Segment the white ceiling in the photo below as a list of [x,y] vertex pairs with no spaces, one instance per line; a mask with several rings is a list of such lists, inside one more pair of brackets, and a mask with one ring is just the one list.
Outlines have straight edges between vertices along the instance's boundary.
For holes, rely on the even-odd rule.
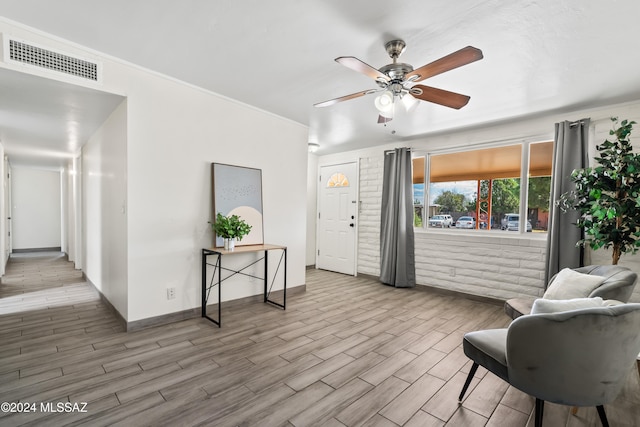
[[94,133],[110,114],[124,99],[123,97],[52,80],[0,68],[0,139],[13,166],[28,166],[49,169],[59,169],[78,152],[81,146]]
[[[639,0],[535,0],[527,1],[479,0],[234,0],[106,0],[0,0],[0,14],[7,18],[174,77],[309,126],[309,141],[321,143],[321,154],[408,139],[454,129],[517,119],[550,111],[561,112],[640,99]],[[472,100],[461,111],[423,102],[412,114],[401,112],[386,127],[376,123],[377,115],[371,95],[321,109],[311,107],[316,102],[376,87],[373,81],[332,61],[336,56],[354,56],[377,68],[391,62],[384,49],[384,42],[396,38],[404,39],[408,46],[400,61],[418,67],[471,44],[483,51],[484,59],[430,79],[425,84],[469,95]]]

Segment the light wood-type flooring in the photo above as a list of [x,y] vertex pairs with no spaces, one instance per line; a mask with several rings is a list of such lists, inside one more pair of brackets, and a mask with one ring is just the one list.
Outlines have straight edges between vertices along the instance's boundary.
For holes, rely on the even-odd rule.
[[[0,287],[0,402],[36,403],[35,413],[0,413],[0,426],[28,425],[211,426],[497,426],[532,426],[533,400],[481,368],[461,405],[456,400],[471,364],[462,352],[461,343],[464,332],[485,328],[505,327],[510,321],[499,306],[434,292],[386,287],[373,280],[308,269],[307,291],[289,297],[286,311],[260,302],[224,305],[222,329],[201,318],[128,333],[123,332],[114,315],[101,302],[96,292],[61,254],[39,253],[12,257]],[[605,406],[612,426],[640,426],[640,389],[637,370],[630,369],[627,384],[616,402]],[[582,408],[573,417],[568,407],[546,404],[544,426],[600,426],[595,408]],[[56,402],[70,402],[69,408],[85,412],[57,412]]]

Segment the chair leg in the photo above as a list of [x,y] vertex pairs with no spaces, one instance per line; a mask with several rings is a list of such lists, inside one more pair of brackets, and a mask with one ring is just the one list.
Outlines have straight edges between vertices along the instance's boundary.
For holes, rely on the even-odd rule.
[[459,397],[458,401],[461,402],[473,378],[479,366],[478,364],[474,362],[472,367],[471,368],[462,390],[459,396]]
[[535,427],[542,427],[543,414],[544,408],[544,401],[540,399],[536,398],[535,407]]
[[606,415],[603,405],[600,405],[596,407],[603,427],[609,427],[609,424]]

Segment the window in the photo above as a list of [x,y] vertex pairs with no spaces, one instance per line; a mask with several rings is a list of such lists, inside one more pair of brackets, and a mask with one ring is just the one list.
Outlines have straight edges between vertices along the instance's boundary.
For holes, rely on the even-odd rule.
[[[462,229],[479,229],[505,231],[520,231],[520,226],[524,232],[543,232],[547,230],[553,142],[520,143],[475,150],[431,154],[427,156],[417,156],[413,159],[414,227],[443,227],[438,221],[429,221],[435,215],[449,215],[453,218],[451,228]],[[524,189],[521,185],[522,180],[527,181]]]
[[331,175],[327,182],[327,188],[342,187],[349,187],[349,182],[347,177],[342,173],[338,172]]

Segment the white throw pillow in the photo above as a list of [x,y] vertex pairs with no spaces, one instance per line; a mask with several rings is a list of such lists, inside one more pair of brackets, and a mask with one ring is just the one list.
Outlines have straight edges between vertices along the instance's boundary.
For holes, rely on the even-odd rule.
[[536,299],[533,304],[531,311],[531,314],[542,314],[559,312],[582,309],[584,308],[601,307],[604,305],[602,298],[598,297],[593,298],[580,298],[560,300],[541,299]]
[[580,273],[566,267],[560,271],[544,293],[543,298],[547,299],[558,300],[589,297],[590,293],[604,282],[605,277]]

